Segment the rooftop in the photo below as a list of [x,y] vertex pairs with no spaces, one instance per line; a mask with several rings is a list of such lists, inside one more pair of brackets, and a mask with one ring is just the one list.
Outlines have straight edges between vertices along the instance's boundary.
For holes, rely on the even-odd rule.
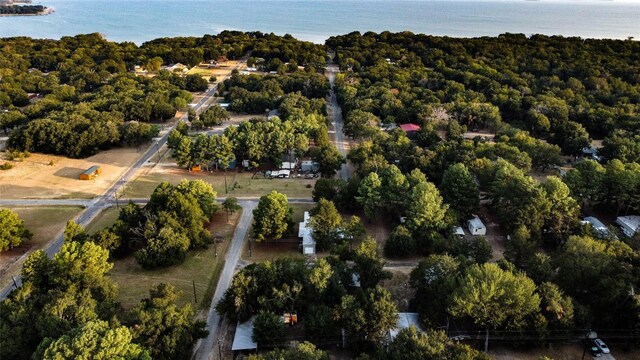
[[255,317],[253,317],[247,321],[243,323],[237,323],[236,330],[232,345],[232,351],[248,350],[252,350],[257,348],[257,344],[252,339],[253,330]]
[[400,127],[403,131],[408,132],[414,131],[418,131],[420,130],[420,126],[416,124],[410,123],[406,124],[401,124]]

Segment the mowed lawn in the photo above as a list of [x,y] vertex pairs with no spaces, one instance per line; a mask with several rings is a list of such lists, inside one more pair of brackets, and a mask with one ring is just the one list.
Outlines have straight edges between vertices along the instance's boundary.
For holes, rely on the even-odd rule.
[[[208,228],[212,235],[221,235],[223,241],[204,249],[191,250],[188,254],[185,262],[171,267],[148,270],[141,267],[136,261],[134,256],[130,256],[120,259],[112,259],[114,266],[109,274],[118,286],[118,299],[125,308],[130,308],[138,304],[141,299],[147,297],[151,288],[160,283],[169,283],[182,292],[177,302],[182,305],[189,303],[196,309],[208,309],[214,291],[218,277],[224,263],[225,254],[242,211],[230,215],[228,223],[225,211],[220,211],[214,217]],[[111,224],[118,217],[116,208],[109,208],[88,227],[88,231],[93,232]],[[195,286],[195,300],[194,297],[194,284]]]
[[[297,257],[302,258],[303,256],[299,247],[300,240],[298,236],[299,223],[303,221],[303,213],[312,209],[316,204],[289,204],[293,210],[292,219],[295,224],[289,236],[287,236],[277,241],[262,243],[251,241],[251,250],[249,250],[249,241],[243,251],[242,258],[247,261],[256,262],[276,259],[282,257]],[[251,237],[251,230],[247,236]]]
[[158,184],[164,181],[176,184],[185,179],[190,180],[200,179],[211,184],[219,197],[232,196],[239,197],[259,197],[274,190],[283,193],[292,198],[307,198],[311,197],[315,180],[311,179],[268,179],[260,178],[252,179],[253,172],[228,172],[226,178],[228,194],[225,193],[225,178],[224,173],[191,172],[173,167],[161,167],[155,169],[147,174],[142,174],[127,186],[123,198],[145,198],[149,197]]
[[28,254],[39,249],[45,249],[50,242],[54,240],[56,236],[64,230],[67,221],[71,220],[77,216],[81,211],[83,207],[69,206],[48,206],[18,207],[6,206],[17,213],[21,219],[23,219],[27,228],[33,233],[32,239],[22,245],[7,252],[3,252],[0,256],[0,284],[4,286],[9,283],[12,276],[20,273],[22,265]]

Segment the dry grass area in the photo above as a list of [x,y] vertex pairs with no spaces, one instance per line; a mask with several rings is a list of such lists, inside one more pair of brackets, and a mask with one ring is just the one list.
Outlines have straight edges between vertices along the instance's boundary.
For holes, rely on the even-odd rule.
[[[246,261],[251,262],[270,261],[282,257],[293,257],[304,258],[299,248],[300,240],[297,236],[298,232],[299,224],[303,219],[304,212],[312,209],[316,205],[312,204],[289,204],[293,211],[292,218],[294,225],[291,235],[277,241],[265,243],[260,243],[253,241],[247,243],[244,248],[241,258]],[[247,236],[251,236],[251,231],[249,231]]]
[[248,172],[229,171],[226,175],[228,194],[225,194],[225,172],[190,172],[177,166],[170,157],[165,156],[158,166],[141,171],[136,179],[128,184],[123,198],[140,198],[149,197],[160,182],[167,181],[173,184],[177,184],[182,180],[203,180],[211,184],[220,197],[225,196],[246,197],[258,197],[266,194],[273,190],[281,192],[290,197],[311,197],[315,180],[311,179],[252,179],[252,173]]
[[220,211],[214,217],[209,226],[211,234],[220,234],[224,240],[215,246],[212,245],[205,249],[192,250],[188,254],[185,262],[171,267],[149,270],[144,269],[138,264],[133,256],[115,260],[110,275],[118,286],[118,299],[126,309],[137,305],[141,299],[148,296],[149,289],[160,283],[169,283],[182,292],[177,302],[181,305],[189,303],[204,314],[208,308],[220,273],[223,266],[226,252],[241,213],[241,210],[230,216],[228,223],[225,212]]
[[36,207],[6,207],[17,213],[25,222],[26,227],[33,233],[33,238],[29,241],[18,247],[6,252],[0,253],[0,282],[1,286],[9,284],[12,276],[19,274],[25,259],[31,253],[39,249],[44,249],[59,234],[63,231],[67,221],[76,217],[81,211],[82,207],[66,206],[38,206]]
[[239,64],[238,70],[242,70],[246,65],[241,63],[241,61],[237,60],[230,60],[223,62],[221,62],[219,67],[215,68],[208,68],[204,67],[196,66],[192,68],[188,71],[188,74],[198,74],[205,78],[209,80],[211,76],[215,76],[217,79],[216,83],[226,76],[230,74],[232,70],[236,68]]
[[[73,159],[59,156],[44,154],[33,154],[21,162],[11,162],[14,166],[11,170],[0,172],[0,198],[13,199],[38,198],[42,199],[63,198],[92,198],[105,192],[111,184],[119,178],[141,155],[145,149],[141,148],[139,152],[133,147],[111,149],[85,159]],[[102,172],[95,180],[79,180],[79,175],[93,165],[101,166]]]

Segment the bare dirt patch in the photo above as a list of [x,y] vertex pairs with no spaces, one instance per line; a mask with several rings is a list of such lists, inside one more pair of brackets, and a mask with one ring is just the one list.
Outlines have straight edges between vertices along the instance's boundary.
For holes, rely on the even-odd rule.
[[409,285],[410,274],[414,267],[407,266],[407,267],[388,268],[384,269],[392,273],[392,278],[381,282],[381,286],[387,289],[391,293],[393,301],[395,302],[399,312],[405,312],[409,310],[409,302],[415,295],[415,290]]
[[[11,170],[0,172],[0,198],[7,199],[18,199],[39,198],[43,199],[64,198],[91,198],[103,194],[114,181],[118,180],[121,176],[143,153],[145,149],[141,148],[139,152],[134,148],[117,148],[105,151],[85,159],[72,159],[60,156],[44,154],[33,154],[21,162],[11,162],[14,166]],[[79,175],[93,165],[101,166],[102,173],[93,180],[79,180]]]

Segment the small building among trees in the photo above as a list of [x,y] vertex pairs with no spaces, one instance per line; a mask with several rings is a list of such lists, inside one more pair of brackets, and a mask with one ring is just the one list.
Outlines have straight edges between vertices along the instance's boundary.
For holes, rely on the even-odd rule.
[[313,238],[312,234],[312,230],[309,226],[309,221],[311,217],[309,212],[305,211],[304,214],[303,222],[299,223],[299,230],[298,235],[302,240],[301,246],[303,255],[315,255],[316,251],[316,242]]
[[98,166],[94,165],[88,169],[84,172],[80,174],[79,179],[82,180],[92,180],[102,172],[100,166]]
[[244,352],[251,352],[257,350],[257,343],[253,339],[253,333],[255,316],[246,321],[242,323],[238,322],[236,328],[231,350],[234,354],[234,358],[237,353]]
[[616,219],[616,223],[620,226],[622,230],[625,235],[630,237],[634,236],[636,232],[640,231],[640,216],[634,215],[630,215],[628,216],[621,216]]
[[467,226],[470,233],[475,236],[482,236],[486,235],[486,227],[480,219],[476,216],[473,216],[475,217],[467,221]]

